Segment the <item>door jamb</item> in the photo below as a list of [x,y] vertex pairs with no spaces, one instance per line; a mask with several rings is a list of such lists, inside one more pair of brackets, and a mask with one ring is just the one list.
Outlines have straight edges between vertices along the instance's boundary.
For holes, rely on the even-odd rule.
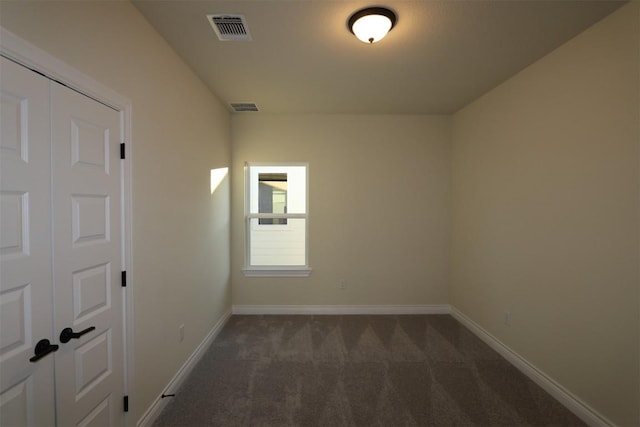
[[[127,286],[123,288],[122,297],[124,337],[123,343],[124,373],[124,386],[123,395],[129,395],[132,390],[134,382],[134,329],[133,282],[134,284],[132,245],[132,174],[132,104],[131,100],[65,63],[47,52],[22,39],[0,26],[0,55],[12,60],[93,99],[119,111],[121,123],[121,141],[126,143],[126,158],[122,160],[121,177],[122,253],[121,265],[123,270],[127,272]],[[130,417],[125,413],[125,425],[131,425]],[[135,405],[135,399],[130,399],[131,404]]]

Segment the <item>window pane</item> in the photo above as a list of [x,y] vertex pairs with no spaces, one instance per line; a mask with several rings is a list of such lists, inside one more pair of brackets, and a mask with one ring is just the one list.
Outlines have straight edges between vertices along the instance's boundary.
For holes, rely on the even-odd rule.
[[[259,191],[259,213],[267,213],[280,214],[287,213],[287,173],[259,173],[258,177]],[[259,220],[259,224],[264,225],[287,225],[287,219],[279,219],[263,218]]]
[[[306,213],[306,166],[251,166],[249,169],[249,213],[287,213],[302,214]],[[271,197],[266,196],[262,196],[262,186],[270,186],[273,190],[269,190]],[[268,209],[282,209],[286,209],[285,212],[267,212]],[[276,207],[274,207],[273,191],[278,194],[278,190],[281,192],[276,196]],[[286,177],[284,182],[281,180]],[[285,183],[287,185],[282,188]]]
[[306,219],[293,219],[289,218],[287,227],[261,227],[258,223],[258,219],[250,219],[251,243],[249,250],[250,260],[250,265],[255,266],[306,266],[306,260],[305,254],[306,246]]

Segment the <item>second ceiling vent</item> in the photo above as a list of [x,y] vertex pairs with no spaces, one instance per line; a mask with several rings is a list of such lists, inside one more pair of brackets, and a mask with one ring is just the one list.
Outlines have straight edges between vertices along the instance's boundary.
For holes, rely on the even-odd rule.
[[258,112],[259,110],[256,104],[255,103],[245,102],[231,102],[230,105],[233,111],[236,112]]
[[224,41],[250,41],[252,40],[244,15],[218,14],[208,14],[207,18],[219,40]]

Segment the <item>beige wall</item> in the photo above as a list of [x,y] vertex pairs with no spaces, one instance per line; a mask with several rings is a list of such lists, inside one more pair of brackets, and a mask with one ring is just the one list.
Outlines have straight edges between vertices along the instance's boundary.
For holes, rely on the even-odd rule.
[[[229,250],[229,180],[212,196],[209,184],[210,169],[230,165],[230,130],[228,113],[129,2],[4,2],[0,4],[0,24],[8,30],[34,44],[130,99],[133,105],[133,205],[134,251],[135,367],[136,382],[130,391],[134,422],[145,411],[230,305]],[[185,340],[178,344],[178,325],[185,323]]]
[[[639,253],[638,248],[639,226],[639,11],[637,2],[629,4],[453,116],[452,236],[451,301],[453,305],[611,421],[624,426],[639,425]],[[502,324],[505,311],[511,312],[511,327]]]
[[[246,114],[232,116],[233,149],[232,200],[232,273],[234,305],[387,305],[444,304],[448,303],[449,187],[449,117],[438,116],[263,115]],[[311,276],[307,278],[246,278],[241,271],[244,259],[243,182],[243,164],[247,162],[309,162],[309,235]],[[347,290],[338,290],[339,279],[346,280]]]

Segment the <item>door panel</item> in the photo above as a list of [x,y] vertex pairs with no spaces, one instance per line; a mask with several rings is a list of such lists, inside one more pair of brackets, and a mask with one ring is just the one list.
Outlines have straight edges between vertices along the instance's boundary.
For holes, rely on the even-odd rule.
[[53,425],[55,421],[54,394],[54,352],[35,362],[30,362],[37,342],[43,338],[56,343],[52,324],[51,237],[51,197],[49,83],[47,79],[8,60],[0,57],[0,302],[0,426],[15,426]]
[[103,401],[93,410],[84,418],[78,423],[78,427],[91,427],[108,426],[116,425],[112,419],[112,413],[111,409],[114,405],[110,402],[113,396],[109,396]]
[[122,398],[123,394],[123,357],[122,290],[120,282],[121,260],[120,173],[120,116],[118,112],[56,83],[51,84],[52,115],[54,244],[55,308],[55,323],[58,335],[67,326],[77,332],[96,327],[79,337],[62,344],[56,356],[56,393],[58,404],[57,420],[59,425],[121,425],[123,420]]

